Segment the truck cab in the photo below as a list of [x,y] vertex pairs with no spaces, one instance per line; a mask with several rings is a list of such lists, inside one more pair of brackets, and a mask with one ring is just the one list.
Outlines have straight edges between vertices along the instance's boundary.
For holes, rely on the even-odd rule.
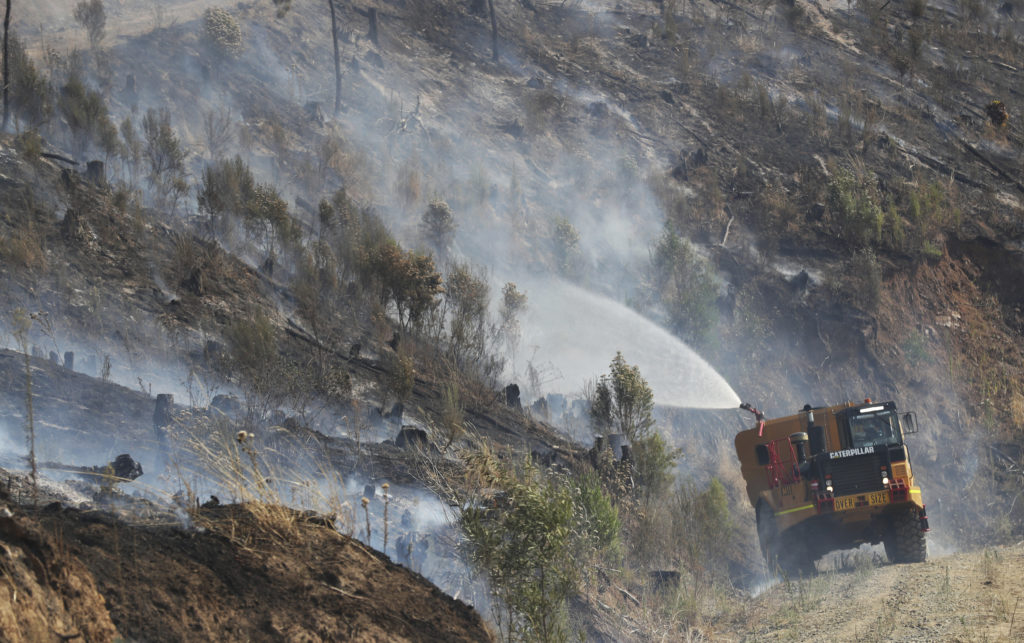
[[882,543],[891,562],[922,562],[926,556],[925,532],[929,529],[921,491],[914,478],[906,436],[917,431],[915,414],[898,412],[895,403],[866,400],[860,404],[850,402],[829,407],[806,407],[797,414],[767,421],[753,407],[758,425],[736,435],[735,444],[750,502],[755,509],[762,550],[769,564],[790,572],[812,572],[815,560],[830,551],[855,547],[863,543]]

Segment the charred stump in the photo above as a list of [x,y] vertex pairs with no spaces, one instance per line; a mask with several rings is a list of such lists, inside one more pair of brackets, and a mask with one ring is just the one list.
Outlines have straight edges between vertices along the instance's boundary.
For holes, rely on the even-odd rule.
[[87,181],[100,188],[106,187],[105,166],[103,161],[97,160],[92,160],[87,163],[86,170],[86,177]]

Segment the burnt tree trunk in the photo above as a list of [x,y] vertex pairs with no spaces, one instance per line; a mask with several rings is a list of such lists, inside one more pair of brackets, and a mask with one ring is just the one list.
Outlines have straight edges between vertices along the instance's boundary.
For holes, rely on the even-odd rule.
[[9,75],[9,31],[12,0],[6,0],[6,7],[4,19],[3,46],[3,82],[2,86],[3,102],[3,119],[0,131],[6,131],[8,126],[10,116],[9,105],[9,86],[10,82]]
[[377,8],[369,8],[367,13],[369,25],[368,38],[375,46],[379,46],[378,37],[378,29]]
[[494,0],[488,0],[488,4],[492,31],[492,58],[495,63],[499,60],[497,27],[496,16],[494,6]]
[[334,0],[328,0],[331,17],[331,24],[332,38],[334,53],[335,79],[335,105],[334,112],[336,116],[339,113],[341,108],[341,74],[336,11]]

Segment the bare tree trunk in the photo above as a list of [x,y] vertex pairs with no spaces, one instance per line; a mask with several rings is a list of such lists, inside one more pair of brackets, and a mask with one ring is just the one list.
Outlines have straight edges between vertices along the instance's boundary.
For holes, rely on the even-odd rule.
[[368,19],[369,25],[368,38],[375,46],[379,46],[378,37],[378,23],[377,8],[370,8],[368,11]]
[[336,115],[340,112],[341,106],[341,75],[340,58],[336,17],[336,12],[334,0],[328,0],[331,17],[331,27],[334,52],[335,78],[336,83],[335,92],[335,103],[334,114]]
[[3,44],[3,116],[2,127],[0,127],[0,131],[6,131],[8,126],[10,116],[9,105],[9,51],[8,40],[12,0],[6,0],[6,7],[4,21]]
[[492,29],[492,58],[495,63],[499,60],[498,47],[498,40],[496,16],[494,6],[494,0],[488,0],[488,4]]

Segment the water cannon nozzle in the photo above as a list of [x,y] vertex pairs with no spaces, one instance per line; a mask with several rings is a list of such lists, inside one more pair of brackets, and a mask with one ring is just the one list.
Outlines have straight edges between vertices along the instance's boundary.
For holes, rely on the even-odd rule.
[[763,421],[764,417],[763,413],[749,403],[744,402],[740,404],[739,408],[747,411],[755,415],[756,418],[759,422]]

